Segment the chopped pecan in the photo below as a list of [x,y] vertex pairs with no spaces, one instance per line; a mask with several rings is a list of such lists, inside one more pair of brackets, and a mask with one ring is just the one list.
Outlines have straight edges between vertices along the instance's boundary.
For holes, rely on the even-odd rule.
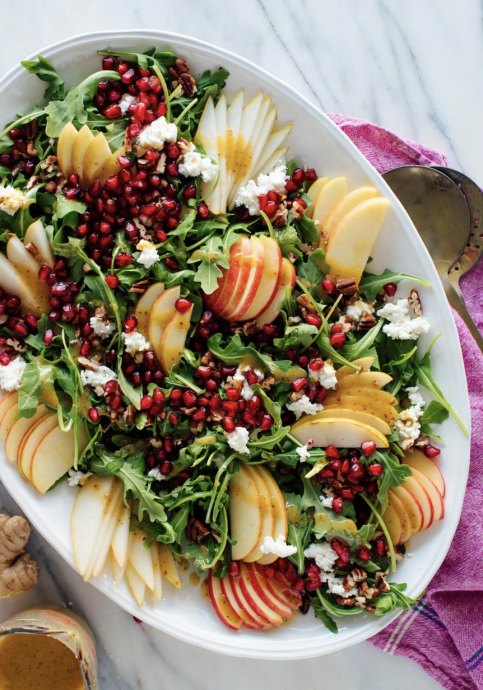
[[137,281],[139,282],[133,284],[129,290],[129,292],[134,292],[139,294],[143,294],[146,290],[149,285],[149,280],[144,280],[140,281]]
[[387,573],[379,571],[374,575],[376,580],[375,587],[381,592],[386,592],[386,593],[390,591],[390,587],[386,580]]
[[92,271],[92,269],[90,265],[86,263],[84,263],[82,269],[83,276],[84,275],[86,275]]
[[105,391],[104,386],[103,386],[99,384],[95,386],[94,389],[95,394],[99,397],[104,397],[105,393]]
[[174,66],[169,66],[168,71],[172,79],[172,85],[174,89],[180,84],[182,87],[182,93],[191,96],[196,92],[196,81],[190,73],[189,67],[185,60],[179,57],[175,62]]
[[289,316],[288,319],[288,323],[290,326],[295,325],[301,323],[302,320],[301,317],[297,316]]
[[360,320],[357,328],[358,332],[363,332],[368,331],[374,327],[377,323],[376,319],[373,315],[368,312],[364,311]]
[[302,595],[302,603],[299,609],[301,613],[305,615],[308,611],[310,607],[310,600],[308,596],[306,595]]
[[193,516],[189,516],[188,523],[186,529],[186,537],[188,542],[193,543],[195,542],[200,543],[210,534],[210,530],[202,521],[198,519]]
[[421,302],[417,290],[411,289],[410,295],[408,299],[409,305],[412,310],[417,317],[422,317],[423,313]]
[[178,74],[186,73],[190,73],[190,69],[186,61],[182,58],[177,58],[174,64]]
[[197,89],[196,85],[196,81],[192,75],[188,74],[181,74],[179,78],[179,82],[182,87],[182,92],[189,97],[193,96],[196,93]]
[[292,218],[295,220],[300,220],[303,215],[305,215],[306,209],[306,207],[296,199],[295,199],[292,204],[291,211]]
[[309,313],[314,314],[316,313],[316,309],[309,297],[305,294],[303,293],[296,300],[299,305],[307,310]]
[[344,606],[353,606],[355,603],[355,597],[346,597],[338,596],[336,601],[339,605]]
[[162,174],[165,172],[167,156],[164,152],[161,154],[156,167],[156,172],[160,174]]
[[191,142],[187,141],[185,138],[181,137],[177,142],[178,146],[179,147],[182,154],[188,153],[192,150],[192,146]]
[[260,383],[261,388],[265,390],[269,390],[273,385],[275,385],[276,381],[275,377],[271,376],[266,378]]
[[366,601],[365,597],[355,597],[355,606],[362,609],[366,608]]
[[427,436],[421,435],[415,442],[414,446],[417,448],[424,448],[428,446],[429,444],[429,439]]
[[220,534],[215,530],[214,529],[210,529],[210,532],[217,544],[221,544],[221,539],[222,541]]
[[354,581],[354,583],[359,583],[363,582],[367,579],[368,575],[366,571],[363,568],[359,567],[355,567],[350,574],[352,577]]
[[297,254],[296,254],[293,252],[288,252],[287,255],[287,257],[291,263],[295,263],[295,262],[298,258]]
[[31,156],[36,156],[38,152],[37,151],[34,146],[32,142],[28,142],[27,147],[27,154]]
[[352,575],[352,573],[350,573],[344,578],[343,582],[343,586],[345,590],[345,591],[349,591],[354,587],[355,583],[355,581]]
[[301,399],[305,394],[304,389],[303,389],[299,391],[289,391],[288,396],[292,402],[295,402]]
[[414,440],[410,438],[406,438],[399,442],[399,444],[402,450],[406,451],[410,449],[414,446]]
[[371,600],[374,599],[380,594],[380,590],[375,587],[368,587],[368,589],[364,591],[364,595],[367,599]]
[[6,351],[10,351],[12,350],[16,352],[22,353],[27,350],[27,344],[18,340],[17,338],[7,338],[4,349]]
[[375,614],[377,609],[376,608],[375,606],[371,605],[366,605],[366,611],[372,614]]
[[355,295],[358,291],[358,283],[352,278],[347,279],[342,279],[337,281],[336,285],[336,289],[340,291],[343,295],[348,296]]
[[193,407],[182,407],[181,406],[180,411],[187,416],[192,416],[197,409],[197,407],[195,406]]
[[33,188],[39,181],[40,179],[41,178],[37,175],[32,175],[29,179],[26,185],[26,188],[29,189]]
[[369,587],[366,581],[362,582],[359,588],[358,589],[358,595],[361,596],[366,596],[366,593],[369,588]]
[[342,326],[342,333],[346,333],[350,332],[353,328],[353,326],[352,321],[350,317],[346,315],[341,315],[338,320],[336,325],[338,325]]
[[162,448],[163,446],[163,440],[162,438],[154,437],[152,438],[151,438],[149,442],[151,446],[157,449]]
[[203,430],[205,426],[206,422],[202,420],[198,421],[198,422],[191,420],[190,421],[190,429],[191,433],[195,436],[201,433]]
[[28,122],[23,125],[23,131],[26,138],[27,139],[31,139],[35,138],[38,132],[38,123],[37,119],[35,119],[29,122]]
[[[284,227],[287,225],[288,215],[288,209],[285,202],[282,202],[279,207],[276,213],[271,222],[274,227]],[[288,258],[292,261],[290,257]]]
[[201,359],[201,364],[205,366],[210,366],[211,368],[215,368],[216,364],[214,360],[210,351],[207,351],[203,356]]
[[134,405],[133,404],[129,404],[125,410],[123,414],[123,421],[127,424],[131,424],[134,422],[136,414],[136,409]]
[[33,242],[29,242],[25,247],[30,254],[34,257],[37,257],[39,253],[39,252],[36,246]]
[[305,255],[303,256],[310,256],[315,250],[315,248],[311,245],[307,243],[302,243],[298,245],[299,250]]
[[91,371],[95,371],[99,370],[99,365],[97,362],[85,357],[81,356],[79,357],[78,358],[78,363],[83,367]]

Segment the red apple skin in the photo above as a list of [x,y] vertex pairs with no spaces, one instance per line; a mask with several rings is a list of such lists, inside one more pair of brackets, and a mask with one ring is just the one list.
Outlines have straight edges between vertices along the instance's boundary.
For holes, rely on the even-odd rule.
[[273,625],[279,627],[283,621],[281,615],[276,612],[272,607],[264,602],[252,586],[249,573],[247,569],[247,564],[241,562],[241,575],[239,579],[239,583],[242,591],[246,599],[255,612],[264,617]]
[[254,589],[260,598],[277,613],[286,618],[292,617],[292,612],[289,606],[285,604],[272,594],[267,585],[267,580],[257,569],[253,563],[247,563],[247,570],[250,577],[250,581]]
[[422,508],[420,504],[412,494],[402,485],[398,487],[392,487],[395,494],[401,501],[408,515],[410,515],[410,508],[408,504],[412,507],[416,516],[417,523],[417,527],[414,527],[410,518],[412,534],[414,534],[421,531],[424,521],[424,517]]
[[433,504],[425,488],[420,485],[414,477],[409,477],[405,483],[404,486],[420,504],[423,512],[423,523],[421,529],[425,530],[429,528],[433,522],[434,516],[434,509]]
[[[266,578],[267,588],[274,596],[293,610],[298,610],[302,603],[302,600],[300,595],[293,592],[290,584],[283,575],[282,573],[276,573],[280,577],[280,581],[274,578],[270,579]],[[263,574],[263,566],[256,565],[257,570]]]
[[231,629],[235,630],[239,630],[242,625],[242,619],[238,616],[225,597],[222,591],[219,579],[213,576],[213,571],[209,570],[208,583],[211,601],[217,615],[224,624]]
[[268,308],[277,293],[279,285],[280,273],[282,262],[282,255],[278,243],[273,239],[262,234],[259,238],[263,245],[265,251],[263,271],[259,286],[251,304],[243,316],[243,320],[251,320],[256,318]]
[[412,467],[413,476],[426,491],[433,506],[434,520],[440,521],[444,518],[445,512],[443,496],[433,482],[425,475],[416,469]]
[[[223,318],[231,322],[235,322],[242,319],[252,303],[259,287],[263,273],[265,255],[265,251],[262,243],[257,237],[253,236],[250,239],[250,253],[247,259],[250,267],[250,271],[247,279],[244,283],[242,293],[230,305]],[[238,292],[238,284],[237,286],[237,294]]]
[[225,576],[220,582],[222,591],[226,599],[239,617],[241,618],[243,626],[252,629],[258,629],[264,627],[249,616],[239,605],[232,587],[228,576]]
[[230,247],[230,257],[229,262],[231,266],[227,269],[221,268],[223,276],[218,279],[218,286],[216,290],[209,295],[204,294],[203,297],[205,305],[208,309],[218,314],[222,309],[224,305],[224,300],[222,303],[221,298],[228,280],[230,281],[229,289],[231,293],[236,284],[241,266],[241,262],[243,258],[242,248],[243,244],[243,240],[239,240]]
[[230,575],[229,576],[230,582],[234,594],[239,606],[246,612],[248,616],[258,624],[260,628],[266,630],[270,629],[271,625],[269,621],[264,616],[260,616],[251,606],[247,600],[241,588],[240,583],[241,577],[236,578]]
[[292,292],[295,285],[296,277],[295,269],[289,259],[283,257],[281,266],[278,286],[271,301],[262,313],[256,318],[256,322],[259,327],[272,323],[279,315],[278,305],[282,302],[285,296],[285,291],[287,287],[290,287]]
[[230,262],[230,268],[228,276],[218,302],[215,306],[214,311],[220,318],[224,318],[239,305],[244,293],[251,269],[251,245],[248,237],[245,236],[240,239],[240,252],[236,254]]

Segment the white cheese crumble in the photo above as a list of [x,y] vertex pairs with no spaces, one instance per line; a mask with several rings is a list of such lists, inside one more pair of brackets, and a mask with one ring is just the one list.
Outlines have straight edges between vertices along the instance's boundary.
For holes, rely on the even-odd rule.
[[363,313],[367,311],[370,315],[374,313],[374,307],[373,305],[362,300],[357,300],[352,304],[348,306],[346,310],[346,314],[354,321],[358,322],[361,318]]
[[74,487],[78,485],[83,486],[86,481],[88,477],[92,476],[93,472],[87,472],[77,471],[73,469],[69,469],[67,481],[69,486]]
[[314,403],[311,402],[307,395],[304,394],[299,400],[292,402],[287,404],[287,409],[295,413],[297,420],[304,414],[314,415],[318,412],[323,410],[323,405]]
[[430,328],[430,322],[424,317],[417,317],[411,320],[409,308],[409,303],[407,299],[402,299],[394,303],[388,303],[382,308],[378,310],[377,315],[386,319],[391,322],[383,326],[383,332],[393,339],[406,340],[415,340],[423,333],[427,333]]
[[318,371],[314,371],[308,368],[310,380],[320,383],[320,385],[327,389],[335,389],[338,383],[335,370],[331,363],[328,359],[322,368]]
[[3,211],[12,217],[20,208],[23,208],[30,203],[29,200],[25,198],[21,190],[15,188],[9,185],[5,186],[0,186],[0,211]]
[[112,333],[115,329],[115,325],[107,319],[98,318],[97,316],[90,317],[90,325],[93,329],[95,334],[99,336],[102,339],[104,339]]
[[408,440],[415,441],[419,438],[420,432],[419,415],[416,408],[411,407],[399,413],[399,418],[395,421],[394,426],[399,435],[399,440],[401,441]]
[[332,570],[335,563],[338,558],[337,554],[328,542],[322,542],[318,543],[312,543],[304,552],[305,558],[314,559],[317,565],[321,571],[328,571]]
[[193,145],[191,144],[190,148],[181,158],[178,166],[180,174],[186,177],[196,177],[201,176],[203,182],[209,182],[215,179],[218,173],[218,166],[214,164],[208,156],[203,156],[195,150]]
[[126,114],[127,113],[129,108],[135,100],[135,97],[127,93],[122,96],[122,97],[118,103],[118,104],[121,109],[122,114]]
[[12,360],[6,365],[0,365],[0,388],[9,392],[11,391],[18,390],[22,384],[22,376],[27,363],[19,356]]
[[159,256],[156,249],[155,245],[151,242],[147,240],[141,240],[135,247],[141,252],[139,257],[137,258],[137,262],[143,265],[146,269],[150,269],[153,265],[159,261]]
[[160,471],[159,468],[155,467],[149,471],[147,476],[159,481],[163,480],[163,476]]
[[306,444],[302,446],[296,448],[296,452],[299,456],[300,458],[300,462],[305,462],[310,456],[309,450]]
[[351,597],[357,595],[357,587],[353,586],[350,590],[346,591],[343,584],[343,578],[335,576],[330,572],[326,573],[321,573],[321,582],[328,584],[328,591],[333,594],[345,598]]
[[260,551],[265,554],[274,554],[281,558],[284,558],[294,554],[297,552],[297,547],[287,544],[283,535],[280,533],[275,541],[272,536],[266,536],[262,545],[260,545]]
[[[243,381],[243,386],[240,392],[243,399],[247,401],[253,397],[254,393],[250,385],[247,381],[243,372],[249,369],[249,367],[242,369],[238,366],[237,370],[233,376],[234,381]],[[254,372],[257,376],[260,382],[264,379],[264,374],[258,370],[254,370]]]
[[419,417],[423,413],[422,409],[426,404],[424,399],[419,390],[418,385],[413,387],[408,387],[405,389],[408,394],[408,397],[413,407],[417,410]]
[[321,496],[320,498],[322,506],[326,508],[332,509],[333,507],[333,497],[329,496]]
[[128,354],[133,355],[139,352],[143,352],[150,349],[151,347],[150,343],[148,342],[142,334],[136,331],[133,331],[129,333],[122,333],[122,337],[125,342],[125,347]]
[[247,444],[249,439],[249,434],[248,430],[242,427],[236,427],[234,431],[227,434],[228,442],[229,445],[232,449],[241,454],[250,454]]
[[266,194],[270,191],[273,190],[279,193],[285,193],[285,185],[288,178],[285,161],[281,160],[271,172],[267,174],[260,174],[256,182],[254,180],[250,180],[247,185],[239,189],[235,202],[235,206],[245,206],[251,215],[260,215],[259,197]]
[[161,150],[164,146],[166,142],[172,143],[176,142],[178,131],[176,125],[167,123],[165,116],[161,116],[142,130],[136,142],[144,149],[152,149]]
[[117,379],[116,373],[106,366],[100,366],[98,370],[94,371],[86,370],[81,370],[81,379],[84,386],[90,385],[90,386],[94,387],[98,385],[104,386],[108,381]]

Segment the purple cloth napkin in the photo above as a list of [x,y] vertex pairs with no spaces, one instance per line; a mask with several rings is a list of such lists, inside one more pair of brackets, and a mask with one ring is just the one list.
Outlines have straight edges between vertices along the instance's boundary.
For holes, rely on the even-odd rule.
[[[389,653],[415,660],[444,687],[450,690],[483,690],[483,516],[481,508],[483,497],[483,358],[468,330],[458,315],[454,312],[465,364],[472,415],[472,441],[470,474],[460,523],[446,559],[428,587],[424,596],[414,609],[403,613],[399,618],[370,640],[372,644]],[[376,169],[382,173],[392,168],[410,164],[429,165],[449,165],[446,157],[441,153],[416,142],[404,140],[376,125],[343,115],[329,114],[330,118],[346,133]],[[483,283],[483,260],[461,282],[462,292],[471,315],[478,327],[483,333],[483,304],[481,300],[481,287]]]

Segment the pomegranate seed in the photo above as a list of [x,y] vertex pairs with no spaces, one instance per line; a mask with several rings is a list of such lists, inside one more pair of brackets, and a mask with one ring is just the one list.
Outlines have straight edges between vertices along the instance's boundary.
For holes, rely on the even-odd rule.
[[254,372],[250,370],[246,370],[244,373],[247,382],[250,386],[255,384],[258,383],[258,375]]
[[273,425],[274,423],[274,419],[268,413],[264,413],[266,414],[263,414],[261,420],[259,424],[260,428],[264,431],[268,431]]
[[241,573],[239,565],[236,561],[231,561],[228,566],[228,572],[231,577],[239,578],[237,577],[239,577]]
[[267,579],[273,579],[275,576],[275,570],[274,566],[270,565],[264,565],[263,568],[264,574]]
[[186,407],[191,407],[196,404],[197,397],[195,393],[193,391],[189,390],[184,392],[182,396],[183,402]]
[[105,279],[106,284],[112,289],[114,289],[118,287],[120,283],[119,278],[116,276],[112,275],[108,275]]
[[291,361],[295,361],[297,357],[297,353],[294,349],[290,348],[285,352],[285,356]]
[[24,323],[18,322],[13,325],[13,330],[16,335],[22,338],[24,338],[28,336],[28,328],[26,324]]
[[289,194],[296,191],[297,189],[297,185],[291,180],[287,180],[285,184],[285,189],[288,194]]
[[38,274],[38,279],[43,282],[45,282],[51,271],[50,267],[46,264],[43,264],[40,268]]
[[4,352],[0,353],[0,364],[4,366],[6,366],[10,363],[11,359],[10,355],[8,353]]
[[307,378],[296,378],[292,383],[292,389],[296,392],[298,392],[307,386],[308,382]]
[[331,327],[331,334],[342,333],[343,333],[343,325],[341,324],[336,324],[332,326]]
[[326,448],[326,453],[327,457],[337,459],[341,458],[338,449],[334,446],[329,444]]
[[75,310],[72,304],[66,304],[62,306],[62,313],[63,319],[68,321],[73,320],[76,314]]
[[4,154],[0,155],[0,165],[6,167],[10,167],[11,163],[11,156],[8,154]]
[[324,279],[322,282],[322,289],[327,293],[325,294],[331,295],[335,292],[336,288],[334,283],[329,279]]
[[386,548],[385,541],[381,538],[380,538],[375,541],[373,548],[375,552],[379,557],[383,557],[386,553]]
[[123,322],[124,328],[127,334],[128,333],[132,332],[137,326],[138,324],[138,320],[134,315],[130,315],[125,318]]
[[371,556],[370,549],[367,547],[362,545],[357,547],[356,552],[357,556],[362,560],[365,561],[369,561]]
[[129,157],[121,155],[117,158],[118,162],[121,167],[121,168],[126,169],[131,167],[131,161]]
[[318,404],[322,404],[327,394],[327,389],[323,387],[319,390],[319,391],[316,396],[315,401]]
[[107,71],[114,70],[116,66],[116,61],[114,57],[110,56],[106,56],[102,58],[102,68]]
[[121,77],[121,81],[126,84],[132,84],[136,79],[136,73],[134,69],[130,68],[126,69],[128,70],[122,72]]
[[224,365],[222,365],[221,370],[221,375],[224,379],[225,378],[229,376],[234,376],[236,372],[237,368],[236,366]]
[[61,313],[58,309],[54,309],[50,311],[48,315],[48,319],[51,321],[56,321],[60,319],[61,317]]
[[338,497],[334,498],[332,507],[333,509],[336,513],[340,513],[342,512],[343,504],[343,500],[341,497]]
[[209,402],[209,406],[211,410],[217,411],[221,409],[222,405],[222,400],[220,395],[219,394],[215,394],[210,398]]
[[441,450],[431,445],[429,445],[424,448],[424,452],[425,456],[431,459],[436,457],[440,454]]
[[234,417],[238,411],[238,407],[237,402],[228,400],[226,400],[222,402],[222,407],[224,411],[228,414],[228,416]]
[[100,414],[97,408],[95,407],[90,407],[88,411],[88,416],[91,422],[96,423],[98,422],[100,418]]
[[203,219],[207,219],[209,215],[210,211],[205,203],[200,203],[196,208],[198,215]]
[[169,423],[174,424],[172,425],[177,425],[179,421],[178,416],[176,413],[171,413],[168,415],[168,419]]
[[66,190],[65,194],[65,198],[68,200],[75,200],[76,198],[80,196],[81,192],[80,188],[71,188]]
[[183,197],[187,200],[191,199],[196,197],[196,189],[195,185],[191,184],[192,185],[189,185],[183,189]]
[[351,489],[347,488],[342,488],[340,492],[341,497],[344,499],[349,500],[353,500],[354,498],[354,494]]
[[304,367],[305,367],[308,365],[309,359],[307,355],[300,355],[298,358],[298,362],[299,366]]
[[330,336],[330,343],[333,348],[334,346],[334,349],[340,349],[344,346],[346,339],[346,335],[343,333],[336,333]]
[[[250,426],[255,426],[257,422],[255,415],[251,412],[250,411],[247,411],[243,412],[242,417],[244,423]],[[245,402],[246,401],[240,401],[244,406]]]
[[372,475],[376,477],[380,477],[383,473],[384,469],[382,465],[378,463],[372,463],[367,466],[367,471]]
[[128,266],[132,263],[133,257],[129,254],[126,252],[120,252],[116,257],[115,262],[117,267],[123,268]]
[[318,473],[318,477],[321,479],[329,479],[334,477],[336,473],[335,472],[330,466],[328,466],[324,468]]
[[224,418],[222,423],[224,431],[225,431],[229,433],[234,431],[236,427],[235,421],[232,417],[226,416]]
[[118,392],[118,384],[116,380],[109,380],[105,385],[105,393],[108,394],[113,394]]
[[361,444],[361,450],[363,454],[365,457],[369,457],[370,455],[376,451],[376,443],[373,441],[366,441]]
[[192,416],[192,420],[196,422],[203,421],[205,420],[207,415],[207,411],[205,407],[200,407]]
[[170,393],[170,400],[173,401],[179,401],[181,400],[183,395],[183,391],[178,388],[174,388]]
[[225,388],[225,392],[229,401],[236,402],[239,400],[240,396],[240,392],[238,389],[234,388]]
[[114,119],[122,116],[122,111],[120,106],[114,103],[113,103],[103,110],[103,115],[109,119]]
[[48,346],[52,343],[54,337],[54,333],[53,329],[47,329],[44,334],[42,339],[43,339],[44,344]]
[[88,356],[91,351],[92,347],[91,343],[88,341],[83,341],[81,345],[80,352],[81,356]]
[[14,141],[22,137],[22,133],[21,129],[17,128],[12,128],[9,132],[9,137]]
[[178,269],[178,265],[177,261],[169,257],[164,260],[164,262],[165,266],[169,269],[174,271]]
[[175,308],[178,312],[182,314],[187,312],[192,306],[192,302],[189,300],[185,298],[180,298],[176,300],[175,304]]
[[170,143],[166,148],[166,152],[168,157],[172,159],[174,159],[178,158],[181,152],[179,146],[174,143]]
[[290,560],[289,562],[288,558],[284,558],[280,557],[278,560],[277,565],[279,571],[281,572],[285,572],[289,569],[290,565]]
[[116,394],[109,400],[109,405],[112,410],[115,410],[119,408],[122,404],[122,399],[120,395]]
[[210,378],[212,373],[212,369],[208,366],[207,366],[202,365],[197,367],[196,371],[199,376],[203,379],[206,380]]
[[165,403],[166,397],[165,393],[161,390],[161,389],[157,388],[153,391],[153,400],[155,404],[161,405]]
[[300,168],[299,168],[295,170],[294,171],[291,176],[291,180],[299,187],[302,185],[306,178],[306,176],[304,170]]
[[315,170],[316,169],[310,168],[312,169],[307,169],[305,172],[306,179],[310,181],[316,181],[317,179],[317,174]]
[[315,359],[311,361],[310,361],[308,366],[311,371],[319,371],[323,368],[324,364],[322,360],[320,359]]
[[172,462],[168,460],[165,460],[161,465],[159,468],[161,474],[164,476],[168,475],[172,470]]
[[310,314],[309,312],[305,318],[306,322],[310,325],[312,325],[316,327],[316,328],[320,328],[321,324],[322,324],[322,320],[320,316],[316,314]]
[[153,398],[149,395],[145,395],[141,400],[141,401],[140,405],[142,410],[145,410],[150,409],[153,403]]
[[254,394],[251,399],[247,401],[248,409],[253,412],[254,412],[263,407],[263,401],[261,397],[261,396]]
[[392,297],[394,296],[397,290],[397,284],[393,283],[388,283],[383,286],[384,292],[385,292],[387,296]]

